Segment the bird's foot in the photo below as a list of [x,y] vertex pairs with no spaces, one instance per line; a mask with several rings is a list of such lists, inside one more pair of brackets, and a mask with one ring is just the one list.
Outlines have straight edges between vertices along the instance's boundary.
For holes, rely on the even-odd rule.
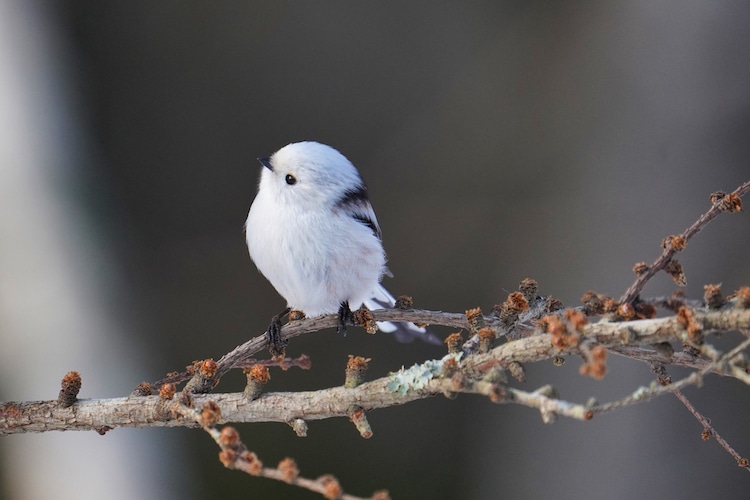
[[354,315],[349,306],[348,301],[342,302],[338,311],[338,318],[337,333],[346,336],[347,332],[347,325],[354,325]]
[[280,313],[276,315],[272,318],[271,323],[266,331],[267,335],[268,347],[270,354],[275,358],[283,358],[285,355],[285,348],[288,344],[288,340],[283,340],[281,337],[281,330],[282,326],[281,322],[281,318],[290,312],[290,308],[286,308]]

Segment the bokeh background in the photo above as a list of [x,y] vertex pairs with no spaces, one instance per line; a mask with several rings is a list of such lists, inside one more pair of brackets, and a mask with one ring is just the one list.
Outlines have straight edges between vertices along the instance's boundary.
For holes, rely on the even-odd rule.
[[[525,276],[538,280],[542,290],[573,306],[588,289],[618,297],[633,280],[632,264],[657,257],[662,237],[682,231],[707,209],[709,192],[733,189],[750,176],[750,5],[743,2],[658,1],[604,2],[481,1],[473,2],[122,2],[2,0],[0,12],[0,400],[54,399],[63,373],[79,369],[84,379],[82,398],[123,396],[142,380],[154,380],[197,359],[220,356],[262,330],[284,303],[248,259],[242,228],[261,168],[254,160],[296,140],[316,140],[333,145],[355,162],[368,184],[395,277],[385,284],[396,294],[411,294],[419,307],[456,311],[499,303]],[[307,477],[333,472],[349,493],[365,496],[386,487],[394,498],[747,498],[749,478],[715,442],[700,440],[701,427],[675,398],[667,397],[583,423],[564,420],[545,426],[535,411],[465,396],[453,401],[438,398],[370,413],[375,436],[364,441],[346,419],[310,422],[309,437],[300,440],[285,424],[238,425],[245,443],[269,464],[291,455]],[[116,430],[103,437],[87,433],[8,437],[0,441],[0,495],[9,499],[77,499],[320,498],[312,493],[223,469],[213,442],[201,432],[181,429]],[[269,391],[324,388],[341,383],[348,353],[372,358],[370,378],[443,353],[441,349],[421,344],[400,345],[384,335],[368,336],[356,329],[343,339],[328,331],[294,340],[287,352],[312,356],[313,371],[273,371]],[[687,295],[700,298],[704,283],[722,282],[727,293],[750,281],[750,222],[743,214],[720,216],[679,255],[688,275]],[[653,380],[647,365],[612,358],[604,381],[580,378],[576,358],[557,369],[546,363],[527,366],[526,390],[552,382],[566,399],[612,401]],[[685,392],[741,454],[750,455],[748,388],[736,381],[714,377]],[[670,294],[675,288],[667,276],[657,276],[644,295]],[[240,390],[242,374],[229,374],[219,390]]]

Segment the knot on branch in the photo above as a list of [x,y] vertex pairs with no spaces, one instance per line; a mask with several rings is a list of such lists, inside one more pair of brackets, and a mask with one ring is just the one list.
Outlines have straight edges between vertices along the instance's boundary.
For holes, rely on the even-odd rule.
[[350,420],[355,426],[357,430],[363,438],[368,439],[372,437],[373,433],[372,429],[366,417],[365,411],[361,407],[355,406],[349,410],[349,416]]
[[359,386],[364,380],[364,376],[368,368],[368,364],[371,360],[371,358],[365,358],[357,356],[349,355],[349,359],[346,367],[345,376],[345,381],[344,386],[348,388],[353,388]]

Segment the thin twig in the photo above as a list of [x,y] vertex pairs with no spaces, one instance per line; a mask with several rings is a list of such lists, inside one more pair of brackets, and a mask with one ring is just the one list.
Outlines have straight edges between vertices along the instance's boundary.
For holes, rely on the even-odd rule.
[[[344,493],[338,481],[332,475],[325,475],[315,480],[301,477],[294,461],[288,458],[281,461],[278,468],[266,467],[254,453],[249,451],[234,428],[227,426],[220,430],[216,428],[215,424],[220,412],[217,405],[209,403],[204,404],[201,411],[191,408],[177,397],[171,408],[174,413],[191,420],[203,429],[215,442],[221,450],[220,459],[227,468],[243,471],[252,476],[257,476],[280,481],[312,491],[328,498],[334,498],[344,500],[368,500],[364,498]],[[378,492],[379,498],[388,498],[386,492]]]
[[[632,303],[638,296],[647,282],[657,273],[665,268],[675,254],[682,249],[672,245],[664,245],[665,247],[661,255],[641,274],[636,279],[621,298],[619,303]],[[712,207],[680,235],[683,241],[683,245],[708,224],[712,220],[721,213],[729,210],[719,201],[712,204]],[[746,181],[730,194],[741,197],[750,191],[750,181]]]
[[676,389],[672,392],[685,406],[696,419],[700,422],[704,429],[704,431],[702,435],[704,439],[708,439],[712,436],[736,461],[739,466],[750,472],[750,464],[747,458],[742,457],[727,441],[720,436],[710,423],[709,419],[702,415],[680,390]]

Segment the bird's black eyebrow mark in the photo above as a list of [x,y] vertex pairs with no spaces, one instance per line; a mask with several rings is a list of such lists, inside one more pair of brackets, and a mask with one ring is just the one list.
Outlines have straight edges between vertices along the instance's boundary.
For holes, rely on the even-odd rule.
[[369,199],[366,186],[362,184],[355,189],[346,191],[342,197],[336,203],[336,207],[350,211],[351,217],[371,229],[377,238],[381,238],[380,230],[377,225],[367,214],[367,210],[369,203]]

